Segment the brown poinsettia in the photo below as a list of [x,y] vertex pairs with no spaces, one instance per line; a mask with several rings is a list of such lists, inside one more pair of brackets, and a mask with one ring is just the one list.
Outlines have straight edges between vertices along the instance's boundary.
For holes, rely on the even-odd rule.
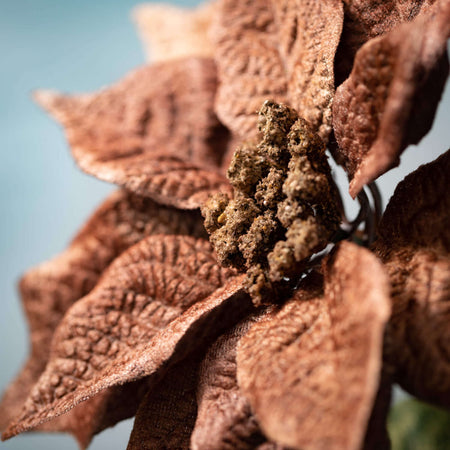
[[[400,182],[379,223],[380,208],[375,185],[371,185],[372,207],[363,186],[396,164],[406,146],[417,141],[429,130],[448,72],[446,41],[450,33],[450,0],[420,1],[324,0],[246,1],[220,0],[194,13],[178,13],[170,26],[171,10],[157,10],[154,22],[147,17],[155,9],[140,10],[138,18],[160,62],[139,69],[115,85],[94,95],[68,96],[41,90],[35,97],[64,127],[74,158],[84,171],[121,187],[95,213],[64,253],[27,273],[19,284],[33,344],[28,361],[2,398],[0,420],[4,440],[30,429],[71,432],[84,449],[97,433],[127,417],[136,416],[128,448],[352,449],[389,447],[385,424],[393,382],[420,398],[450,409],[450,338],[447,325],[450,297],[449,151]],[[338,188],[334,183],[324,150],[327,142],[334,157],[348,171],[351,195],[358,195],[362,210],[353,222],[346,221]],[[162,16],[168,19],[164,29],[154,28]],[[212,37],[201,53],[198,41]],[[190,34],[185,42],[179,32]]]

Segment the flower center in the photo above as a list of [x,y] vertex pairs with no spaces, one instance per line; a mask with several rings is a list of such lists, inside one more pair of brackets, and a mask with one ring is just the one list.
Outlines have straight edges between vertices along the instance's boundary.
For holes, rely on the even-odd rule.
[[256,304],[278,301],[285,290],[290,289],[304,269],[310,256],[323,249],[339,228],[340,218],[336,199],[339,194],[332,180],[323,142],[310,128],[306,121],[298,117],[296,111],[285,105],[266,101],[259,113],[258,128],[261,134],[261,141],[257,144],[244,144],[236,150],[228,172],[228,177],[234,189],[234,199],[229,199],[225,194],[215,194],[202,209],[205,220],[205,225],[220,262],[224,265],[231,266],[247,273],[247,289]]

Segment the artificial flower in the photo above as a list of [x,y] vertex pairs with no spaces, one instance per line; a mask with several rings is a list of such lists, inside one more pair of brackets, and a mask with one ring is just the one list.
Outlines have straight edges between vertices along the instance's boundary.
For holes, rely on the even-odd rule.
[[[63,254],[24,275],[20,286],[31,335],[32,349],[28,362],[2,398],[0,421],[4,440],[26,430],[69,431],[85,449],[95,434],[125,418],[137,415],[128,449],[163,448],[355,449],[389,447],[385,424],[393,382],[421,399],[450,408],[448,311],[450,286],[449,187],[450,152],[411,174],[398,186],[381,219],[375,185],[371,208],[363,187],[399,162],[401,152],[428,132],[448,73],[446,42],[450,33],[450,1],[388,2],[326,0],[322,2],[221,0],[210,5],[201,27],[185,27],[203,36],[208,27],[213,52],[202,56],[176,51],[180,36],[173,34],[173,58],[140,68],[115,85],[96,94],[68,96],[42,90],[35,97],[64,127],[75,160],[84,171],[121,187],[99,208]],[[323,150],[327,143],[335,159],[348,171],[351,194],[361,201],[361,212],[353,223],[347,223]],[[234,240],[231,260],[220,251],[221,240],[213,235],[231,216],[225,205],[208,216],[212,204],[222,202],[258,211],[228,230]],[[265,291],[263,302],[250,281],[263,275],[278,289]],[[268,118],[278,108],[289,113],[289,126]],[[273,266],[277,245],[294,256]],[[297,216],[286,220],[286,206],[294,205]],[[260,265],[257,277],[248,277],[256,261]],[[206,216],[210,243],[199,210]],[[277,231],[265,237],[268,223]],[[258,199],[273,204],[265,210]],[[312,244],[308,236],[319,236]]]

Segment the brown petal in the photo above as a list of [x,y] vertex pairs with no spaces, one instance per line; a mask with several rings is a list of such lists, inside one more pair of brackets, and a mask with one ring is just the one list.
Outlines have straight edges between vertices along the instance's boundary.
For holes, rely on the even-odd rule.
[[450,331],[448,325],[450,318],[450,189],[448,181],[450,170],[450,150],[433,162],[421,167],[399,184],[386,210],[381,223],[381,237],[376,243],[375,250],[385,264],[391,280],[393,311],[387,334],[387,356],[396,369],[395,378],[404,389],[424,400],[449,408],[450,404]]
[[191,440],[191,449],[198,450],[211,448],[218,449],[253,449],[267,440],[261,432],[247,400],[243,395],[238,386],[236,376],[236,347],[241,337],[245,335],[252,324],[264,317],[265,309],[258,312],[241,322],[217,340],[208,351],[200,369],[198,392],[198,414]]
[[258,0],[254,1],[224,0],[218,4],[217,20],[213,27],[212,34],[216,47],[216,56],[221,84],[218,91],[216,109],[219,117],[232,131],[244,138],[248,138],[255,133],[257,112],[265,100],[270,99],[280,102],[287,102],[298,111],[299,115],[308,121],[325,141],[331,129],[331,104],[334,88],[333,62],[342,27],[343,14],[341,1],[325,0],[318,2],[302,0],[290,0],[276,1]]
[[[264,316],[265,310],[260,310],[242,321],[218,338],[205,354],[197,351],[187,359],[174,366],[154,388],[149,391],[140,405],[128,446],[128,450],[139,449],[164,449],[168,448],[193,449],[251,449],[260,448],[260,444],[268,442],[261,433],[247,401],[239,391],[236,378],[236,346],[238,341],[248,330],[250,325]],[[280,448],[275,446],[267,448]]]
[[67,310],[73,303],[91,291],[97,282],[103,271],[119,254],[148,235],[163,233],[172,234],[183,234],[201,237],[206,236],[199,212],[188,212],[158,205],[152,201],[124,191],[119,191],[112,194],[97,210],[78,234],[65,252],[48,262],[44,263],[25,274],[20,283],[23,306],[29,323],[32,349],[30,357],[22,370],[5,393],[0,407],[0,429],[3,429],[12,418],[17,415],[32,386],[37,380],[44,369],[48,359],[51,340],[56,327]]
[[[248,402],[239,390],[236,378],[236,346],[239,340],[248,330],[250,325],[264,316],[265,311],[261,310],[242,321],[218,339],[209,349],[205,355],[198,351],[187,360],[182,361],[171,369],[164,377],[162,381],[147,393],[138,410],[128,449],[160,449],[164,448],[201,449],[219,448],[224,449],[254,449],[267,442],[262,434],[252,413]],[[275,446],[267,448],[282,448]]]
[[135,415],[139,404],[148,389],[148,382],[146,378],[135,382],[109,388],[92,397],[86,401],[79,404],[68,412],[48,422],[43,423],[33,430],[43,432],[64,432],[71,433],[77,440],[80,449],[86,449],[89,445],[95,435],[119,422]]
[[450,408],[450,331],[448,326],[450,318],[450,259],[448,254],[444,256],[432,251],[410,249],[393,251],[388,259],[384,259],[392,284],[393,315],[388,328],[389,360],[396,366],[395,380],[407,391],[423,400]]
[[380,246],[383,242],[387,251],[394,246],[399,247],[406,247],[410,246],[435,249],[445,254],[450,254],[450,186],[449,182],[450,166],[450,150],[431,163],[421,166],[414,172],[406,177],[397,187],[387,206],[379,227],[379,231],[381,239]]
[[401,23],[411,21],[421,12],[426,12],[429,7],[433,4],[435,0],[385,0],[381,2],[378,0],[344,0],[344,22],[341,39],[336,53],[335,64],[335,68],[336,86],[339,86],[348,76],[351,70],[356,52],[364,43],[373,38],[388,32]]
[[362,187],[399,163],[399,156],[408,145],[417,143],[431,128],[437,106],[448,74],[447,39],[450,34],[450,0],[437,0],[433,7],[418,15],[412,22],[401,25],[381,37],[370,40],[357,53],[351,76],[337,89],[333,107],[333,124],[336,138],[340,149],[338,159],[344,165],[352,180],[350,184],[350,194],[354,197]]
[[325,293],[322,298],[317,285],[312,284],[307,278],[291,300],[268,318],[253,326],[240,342],[238,349],[238,382],[250,402],[264,433],[273,441],[297,448],[320,449],[357,449],[361,446],[377,391],[380,374],[384,326],[389,316],[388,282],[381,265],[369,251],[344,241],[327,264],[325,274]]
[[162,61],[190,56],[213,57],[213,47],[208,35],[215,3],[207,2],[194,9],[186,9],[164,4],[153,4],[149,3],[140,5],[133,10],[133,18],[138,27],[139,33],[145,47],[148,61]]
[[181,362],[168,371],[163,380],[146,394],[141,403],[137,412],[133,428],[127,448],[129,450],[172,449],[189,449],[189,442],[196,418],[197,407],[196,394],[199,364],[199,356]]
[[56,331],[53,340],[50,360],[42,376],[31,392],[20,417],[4,434],[5,439],[61,414],[108,387],[136,380],[155,373],[161,368],[165,368],[175,353],[181,358],[213,330],[220,329],[215,319],[223,321],[226,326],[225,313],[228,321],[241,314],[250,304],[249,300],[238,295],[242,281],[241,277],[233,279],[224,288],[217,290],[231,275],[231,271],[218,267],[208,242],[187,237],[161,235],[147,238],[128,250],[113,262],[93,291],[70,309]]
[[162,203],[189,209],[198,207],[206,198],[210,191],[227,190],[228,182],[215,169],[220,162],[228,140],[228,133],[218,121],[213,111],[213,106],[216,88],[216,74],[214,62],[210,59],[190,58],[160,64],[139,69],[115,85],[96,94],[71,97],[45,91],[36,92],[36,100],[64,125],[74,157],[83,170],[103,180],[119,184],[130,190]]

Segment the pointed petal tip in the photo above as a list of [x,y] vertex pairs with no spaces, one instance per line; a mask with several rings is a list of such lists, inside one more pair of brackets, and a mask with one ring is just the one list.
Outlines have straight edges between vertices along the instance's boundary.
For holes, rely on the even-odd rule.
[[69,110],[67,103],[69,99],[72,100],[71,98],[63,94],[53,90],[40,89],[32,92],[32,97],[36,104],[37,104],[54,118],[59,121],[63,121],[67,118],[67,114]]
[[35,102],[44,109],[48,110],[52,109],[53,106],[62,95],[56,91],[48,89],[40,89],[32,91],[32,97]]
[[355,200],[357,196],[361,191],[366,183],[364,179],[363,178],[359,176],[355,176],[351,181],[349,184],[349,193],[353,200]]
[[1,441],[4,442],[17,435],[19,433],[14,433],[14,427],[13,429],[10,425],[2,432],[1,437]]
[[393,157],[389,154],[387,155],[383,154],[380,148],[383,144],[375,144],[371,149],[355,173],[349,185],[349,193],[354,200],[364,186],[376,180],[380,176],[389,170],[399,165],[400,159],[399,157]]
[[183,10],[174,6],[161,3],[142,3],[133,7],[131,11],[131,18],[134,24],[136,24],[139,30],[142,31],[150,25],[157,25],[159,22],[159,26],[163,25],[159,20],[162,12],[163,13],[178,11]]
[[372,177],[367,173],[372,171],[370,167],[368,171],[367,169],[368,167],[366,163],[367,160],[371,159],[370,152],[366,160],[362,162],[360,167],[359,167],[351,180],[349,184],[349,192],[354,201],[357,196],[362,190],[364,186],[374,180],[377,177]]

